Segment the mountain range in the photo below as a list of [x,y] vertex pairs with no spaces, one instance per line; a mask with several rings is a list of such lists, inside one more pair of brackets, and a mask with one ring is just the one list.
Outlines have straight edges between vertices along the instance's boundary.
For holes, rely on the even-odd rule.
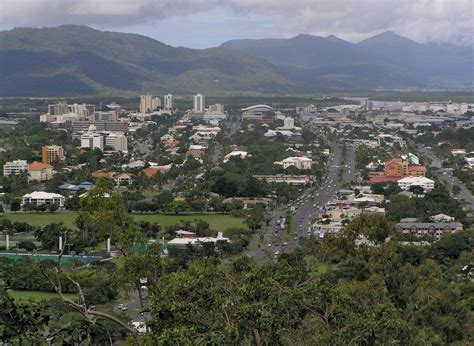
[[290,39],[236,40],[226,42],[219,47],[200,50],[170,46],[153,39],[139,35],[95,30],[87,26],[65,25],[53,28],[20,28],[0,32],[0,96],[57,96],[102,94],[117,95],[141,92],[164,93],[190,93],[201,92],[210,94],[233,93],[282,93],[381,88],[446,87],[472,86],[474,78],[473,48],[448,45],[420,44],[390,32],[383,33],[356,44],[347,42],[334,36],[324,37],[300,35]]

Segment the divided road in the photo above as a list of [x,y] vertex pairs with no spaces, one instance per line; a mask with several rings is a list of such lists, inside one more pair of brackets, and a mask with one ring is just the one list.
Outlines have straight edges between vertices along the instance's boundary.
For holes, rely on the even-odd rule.
[[[343,158],[343,145],[333,143],[328,164],[328,172],[326,177],[317,189],[311,188],[305,190],[298,200],[290,205],[283,206],[273,211],[271,220],[264,236],[261,246],[256,250],[248,252],[249,256],[262,263],[277,259],[283,252],[289,252],[295,248],[298,244],[299,239],[312,236],[314,231],[311,228],[312,221],[318,216],[318,207],[324,207],[329,201],[337,196],[337,192],[341,189],[343,184],[353,181],[355,178],[355,149],[349,145],[346,149],[344,159]],[[295,211],[292,217],[292,225],[289,235],[285,228],[281,226],[282,219],[286,217],[288,211],[291,207],[295,207]],[[342,169],[342,175],[339,174]]]

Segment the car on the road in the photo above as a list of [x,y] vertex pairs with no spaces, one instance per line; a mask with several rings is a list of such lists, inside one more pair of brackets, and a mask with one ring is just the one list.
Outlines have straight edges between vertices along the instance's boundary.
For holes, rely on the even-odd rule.
[[280,253],[280,251],[278,250],[277,251],[276,250],[274,254],[276,255],[279,255]]
[[283,242],[282,245],[282,246],[286,246],[289,244],[287,242]]
[[273,244],[269,243],[268,242],[267,247],[271,247],[272,245]]

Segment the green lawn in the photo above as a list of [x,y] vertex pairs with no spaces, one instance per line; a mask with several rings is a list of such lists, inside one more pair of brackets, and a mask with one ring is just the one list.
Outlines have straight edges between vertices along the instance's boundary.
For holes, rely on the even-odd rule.
[[[219,231],[224,231],[229,228],[236,227],[240,227],[247,228],[242,218],[237,218],[229,215],[211,214],[176,215],[150,214],[145,214],[143,215],[133,215],[135,220],[139,221],[143,220],[151,222],[157,222],[164,227],[174,225],[178,223],[182,220],[191,220],[191,221],[199,219],[207,221],[210,225],[210,228]],[[48,224],[61,222],[70,227],[74,227],[74,221],[77,216],[77,212],[58,212],[53,214],[49,213],[19,213],[5,214],[4,216],[12,221],[25,222],[42,227]]]
[[[16,300],[21,301],[30,300],[38,302],[48,300],[52,298],[60,298],[56,293],[52,292],[39,291],[19,290],[10,289],[7,291],[10,296]],[[66,293],[63,295],[67,298],[73,299],[77,296],[74,294]]]

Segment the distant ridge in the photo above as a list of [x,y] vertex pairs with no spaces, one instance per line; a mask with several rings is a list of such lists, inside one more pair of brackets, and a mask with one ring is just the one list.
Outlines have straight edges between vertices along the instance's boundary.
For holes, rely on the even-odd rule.
[[219,47],[201,50],[170,46],[142,35],[100,31],[86,26],[65,25],[52,28],[20,28],[0,32],[0,96],[54,96],[108,94],[135,94],[139,92],[171,93],[286,93],[383,88],[430,87],[443,88],[472,86],[474,78],[473,49],[450,45],[420,44],[391,32],[385,32],[355,44],[343,40],[333,35],[322,37],[303,34],[287,39],[234,40],[225,43]]
[[234,40],[224,43],[222,47],[248,52],[271,62],[290,79],[314,85],[323,85],[339,88],[387,88],[410,87],[444,87],[473,86],[474,76],[474,51],[472,47],[464,47],[449,45],[421,44],[396,34],[392,31],[386,31],[355,44],[343,40],[333,35],[324,38],[310,35],[299,35],[289,39]]

